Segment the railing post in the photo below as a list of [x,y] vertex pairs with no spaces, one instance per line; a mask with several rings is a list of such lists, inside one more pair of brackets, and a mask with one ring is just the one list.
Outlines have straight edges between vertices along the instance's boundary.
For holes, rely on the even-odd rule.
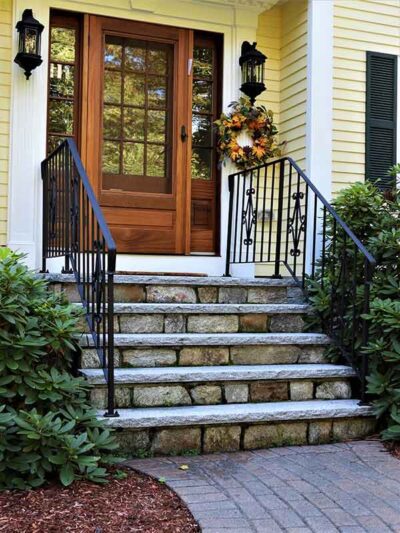
[[226,257],[225,276],[230,278],[230,264],[231,246],[233,215],[234,186],[234,175],[230,174],[228,178],[229,198],[228,222],[227,239]]
[[47,270],[46,265],[48,242],[48,181],[47,162],[43,160],[41,164],[42,190],[42,196],[43,200],[42,205],[42,268],[41,272],[46,274]]
[[[364,272],[365,278],[364,287],[364,291],[363,314],[365,315],[369,313],[370,309],[370,292],[372,281],[373,270],[367,258],[364,259]],[[362,353],[361,370],[361,399],[360,404],[367,404],[368,402],[366,397],[367,379],[369,368],[368,354],[364,352]],[[369,323],[366,318],[362,318],[362,349],[367,346],[369,339]]]
[[118,417],[119,415],[115,408],[115,391],[114,368],[114,282],[115,260],[115,251],[111,252],[109,250],[107,261],[108,261],[107,270],[107,359],[107,378],[108,393],[107,410],[104,416],[107,417]]
[[70,211],[71,171],[70,158],[70,154],[68,149],[66,149],[65,172],[65,177],[64,181],[66,204],[66,216],[64,232],[65,256],[65,262],[63,270],[62,268],[62,273],[71,273],[69,263],[70,251],[70,232],[71,224]]
[[281,278],[280,272],[281,250],[282,230],[283,208],[284,177],[285,173],[285,159],[280,160],[279,190],[278,205],[278,213],[277,224],[276,239],[275,262],[275,269],[272,278]]

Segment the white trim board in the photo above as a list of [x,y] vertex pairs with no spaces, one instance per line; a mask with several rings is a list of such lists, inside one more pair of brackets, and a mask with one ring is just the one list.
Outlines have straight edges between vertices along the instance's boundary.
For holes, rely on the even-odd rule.
[[[308,0],[308,27],[307,56],[307,102],[306,125],[306,173],[311,181],[325,198],[330,201],[332,192],[333,126],[333,43],[334,1]],[[312,239],[308,239],[306,253],[306,268],[308,272],[311,266],[312,250]],[[322,247],[322,237],[318,231],[316,246],[317,257]],[[312,227],[314,214],[311,207],[308,213],[307,227]]]

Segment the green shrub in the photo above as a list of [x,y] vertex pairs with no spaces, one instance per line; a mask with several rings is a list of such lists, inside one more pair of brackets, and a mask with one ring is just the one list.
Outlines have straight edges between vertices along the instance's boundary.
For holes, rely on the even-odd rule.
[[[384,425],[383,439],[400,439],[400,223],[400,199],[397,192],[384,195],[370,183],[357,183],[340,192],[333,203],[335,209],[377,260],[371,291],[371,300],[370,313],[364,317],[369,321],[370,340],[363,352],[368,354],[370,374],[368,378],[368,392],[374,397],[373,404],[376,415],[380,417]],[[354,255],[354,249],[340,232],[336,247],[332,252],[332,243],[328,244],[330,259],[325,265],[324,280],[324,288],[321,290],[322,270],[320,264],[317,269],[317,281],[309,285],[310,299],[317,312],[311,325],[322,325],[332,318],[330,295],[331,288],[338,284],[339,276],[344,274],[338,267],[341,258],[346,257],[346,284],[344,314],[346,322],[344,342],[349,342],[351,329],[353,324],[353,305],[362,314],[364,269],[362,254]],[[327,242],[331,238],[333,221],[329,219],[328,223]],[[330,355],[333,359],[338,359],[338,352],[331,348]],[[356,280],[355,299],[352,285],[353,273]],[[361,344],[361,335],[356,342],[356,347]]]
[[72,352],[77,349],[75,337],[78,332],[79,312],[60,295],[49,290],[45,281],[37,277],[20,262],[21,256],[1,247],[0,252],[0,400],[2,405],[0,409],[0,489],[22,489],[39,486],[57,476],[64,485],[68,485],[76,479],[87,479],[99,482],[106,481],[107,471],[105,466],[116,460],[111,454],[118,446],[111,432],[103,427],[88,403],[88,387],[83,378],[71,375]]

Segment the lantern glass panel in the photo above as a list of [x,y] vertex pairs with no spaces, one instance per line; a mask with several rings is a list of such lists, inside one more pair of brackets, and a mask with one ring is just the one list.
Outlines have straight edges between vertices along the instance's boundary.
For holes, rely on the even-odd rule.
[[263,64],[259,64],[257,67],[257,80],[259,83],[263,83],[264,79],[264,66]]
[[25,28],[24,32],[25,36],[24,43],[24,52],[28,54],[33,54],[37,55],[38,45],[38,39],[37,30],[36,30],[32,28]]
[[246,62],[245,67],[246,65],[246,82],[250,82],[251,80],[251,66],[250,62]]

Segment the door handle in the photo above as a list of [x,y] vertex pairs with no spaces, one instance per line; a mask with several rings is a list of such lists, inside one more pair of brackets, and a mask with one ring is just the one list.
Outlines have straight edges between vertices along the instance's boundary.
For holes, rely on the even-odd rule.
[[188,134],[187,134],[185,125],[182,125],[181,128],[181,134],[180,134],[182,142],[185,142],[188,136]]

